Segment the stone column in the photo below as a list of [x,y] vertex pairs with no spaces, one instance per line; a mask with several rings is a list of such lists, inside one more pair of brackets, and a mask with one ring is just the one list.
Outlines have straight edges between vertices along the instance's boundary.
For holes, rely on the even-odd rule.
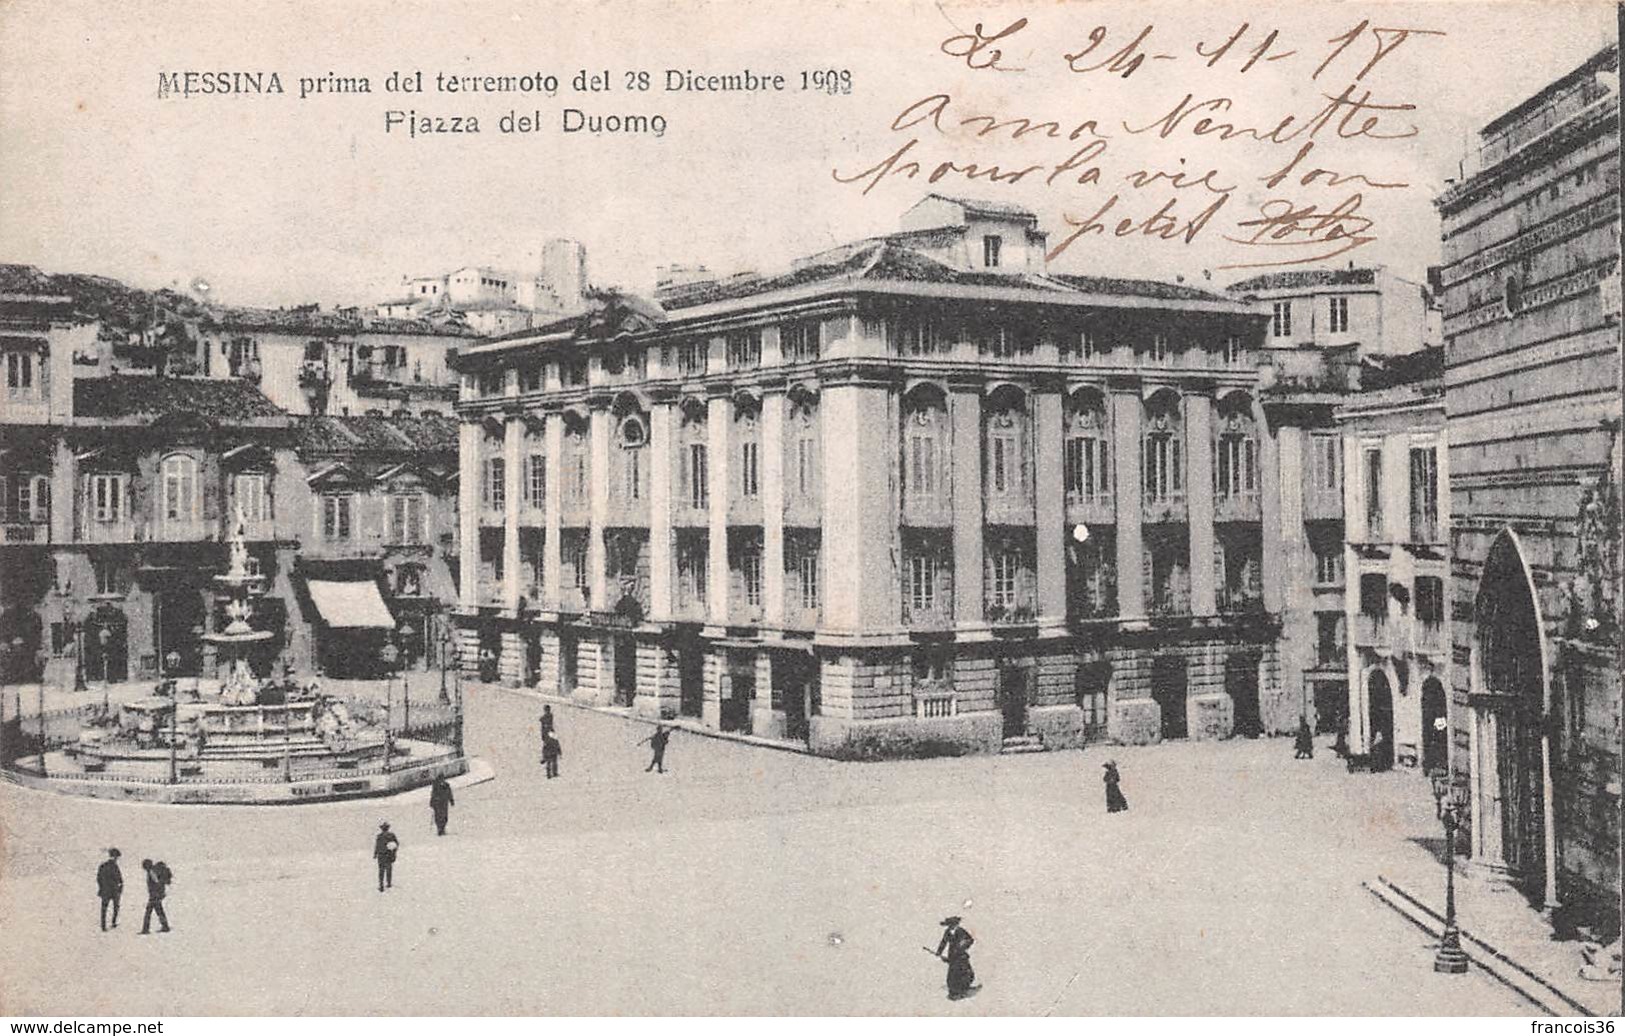
[[651,409],[649,442],[645,450],[649,464],[649,520],[650,598],[649,619],[658,622],[668,622],[674,619],[673,498],[672,470],[675,405],[670,402],[658,402]]
[[517,616],[521,585],[520,562],[520,511],[522,484],[522,456],[521,449],[525,433],[522,418],[513,415],[505,422],[503,446],[504,470],[503,553],[503,581],[501,589],[501,604],[505,615]]
[[544,435],[544,448],[546,472],[546,493],[544,505],[543,584],[542,592],[544,608],[555,611],[561,606],[562,574],[562,548],[561,543],[563,486],[562,477],[563,416],[556,412],[545,416]]
[[1303,514],[1303,429],[1296,427],[1282,427],[1275,436],[1268,435],[1261,419],[1257,425],[1259,433],[1261,500],[1262,587],[1265,610],[1275,613],[1307,607],[1313,600],[1304,590],[1311,584],[1303,570],[1306,543]]
[[705,726],[715,729],[719,728],[722,702],[731,694],[731,674],[729,670],[729,658],[727,649],[713,646],[708,649],[704,659],[703,670],[704,693],[703,697],[701,719]]
[[1186,492],[1191,595],[1191,614],[1198,616],[1208,616],[1216,614],[1216,594],[1213,472],[1212,399],[1202,395],[1188,395],[1184,399],[1186,462]]
[[985,620],[984,595],[984,497],[982,479],[982,401],[979,386],[955,387],[949,398],[950,441],[944,445],[951,459],[951,502],[953,526],[953,616],[956,626],[981,625]]
[[1146,614],[1143,562],[1141,449],[1143,404],[1138,392],[1120,391],[1111,394],[1112,448],[1116,478],[1116,571],[1118,591],[1118,616],[1125,618],[1141,618]]
[[588,482],[590,509],[588,547],[587,555],[589,570],[588,582],[590,610],[607,610],[614,604],[607,599],[606,564],[604,532],[608,517],[610,468],[609,461],[611,416],[606,409],[596,408],[591,411],[589,430],[589,477]]
[[707,429],[708,433],[707,458],[709,480],[707,605],[710,622],[717,626],[725,626],[729,623],[730,599],[730,570],[728,562],[728,503],[730,495],[732,403],[726,396],[716,396],[708,401]]
[[651,641],[639,641],[636,647],[637,657],[637,673],[634,713],[647,718],[664,719],[676,717],[680,706],[680,693],[678,667],[672,650],[659,643]]
[[1035,559],[1037,583],[1037,614],[1047,625],[1063,625],[1066,618],[1066,533],[1065,528],[1063,454],[1064,437],[1062,395],[1056,390],[1038,392],[1035,397],[1034,422],[1036,550]]
[[459,608],[466,613],[477,610],[480,564],[479,539],[479,513],[481,478],[481,428],[478,422],[464,421],[459,428],[459,476],[458,499],[459,549]]
[[764,395],[759,453],[761,469],[761,499],[763,530],[762,588],[764,625],[769,628],[780,628],[784,625],[785,607],[784,537],[784,422],[786,399],[782,392],[774,391]]

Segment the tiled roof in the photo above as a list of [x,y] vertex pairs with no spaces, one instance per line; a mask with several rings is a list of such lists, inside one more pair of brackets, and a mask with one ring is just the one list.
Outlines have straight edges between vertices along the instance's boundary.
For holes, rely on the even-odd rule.
[[74,383],[74,412],[76,417],[156,417],[189,414],[224,423],[242,419],[284,417],[288,413],[273,403],[252,384],[238,380],[119,374],[103,377],[77,379]]
[[457,423],[444,415],[399,415],[395,416],[312,416],[301,418],[298,424],[298,443],[300,451],[325,454],[412,454],[456,451],[458,444]]
[[367,317],[357,314],[325,312],[309,307],[286,309],[270,309],[251,307],[210,307],[200,321],[202,326],[233,330],[253,330],[270,332],[347,334],[380,333],[478,337],[478,332],[459,322],[399,318]]
[[1003,218],[1015,218],[1029,220],[1036,220],[1036,214],[1025,207],[1013,204],[966,198],[938,193],[933,193],[927,196],[961,206],[971,215],[982,215]]
[[1375,280],[1375,268],[1293,270],[1273,272],[1256,276],[1230,285],[1230,291],[1241,293],[1266,290],[1290,290],[1314,287],[1374,284]]
[[1362,363],[1360,384],[1363,391],[1379,390],[1402,385],[1424,388],[1431,382],[1442,390],[1443,366],[1443,347],[1429,347],[1414,352],[1397,355],[1377,355],[1369,357]]
[[1052,278],[1063,282],[1080,291],[1093,294],[1120,295],[1169,300],[1208,301],[1231,301],[1218,293],[1193,286],[1142,279],[1118,278],[1063,274],[1051,274]]

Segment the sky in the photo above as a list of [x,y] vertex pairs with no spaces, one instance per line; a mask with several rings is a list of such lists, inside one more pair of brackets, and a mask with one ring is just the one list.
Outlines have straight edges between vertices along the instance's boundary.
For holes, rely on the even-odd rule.
[[[401,279],[471,264],[537,269],[542,242],[568,236],[587,245],[590,280],[644,292],[663,263],[771,272],[805,253],[895,229],[900,215],[930,190],[1029,206],[1054,247],[1116,195],[1099,232],[1056,254],[1050,268],[1060,272],[1230,282],[1262,262],[1384,263],[1418,279],[1438,259],[1438,222],[1431,201],[1457,174],[1479,128],[1613,40],[1613,7],[1603,3],[167,2],[0,0],[0,261],[26,262],[51,272],[103,273],[146,288],[203,281],[232,305],[376,302],[397,294]],[[1243,134],[1196,133],[1202,115],[1262,133],[1288,115],[1300,126],[1347,87],[1379,108],[1373,133],[1351,135],[1371,112],[1274,145]],[[158,98],[159,73],[275,70],[286,93]],[[666,69],[785,76],[783,92],[665,91]],[[435,73],[557,76],[559,92],[437,94]],[[1146,235],[1147,222],[1170,201],[1171,236],[1222,195],[1199,183],[1176,189],[1153,174],[1182,172],[1226,190],[1219,210],[1189,241]],[[563,133],[564,109],[584,116],[662,116],[663,133]],[[387,111],[479,122],[480,133],[386,133]],[[862,176],[913,140],[921,171],[912,178]],[[299,79],[366,77],[370,92],[299,96]],[[802,72],[849,72],[850,93],[801,90]],[[418,95],[384,89],[391,71],[424,71],[428,89]],[[1025,18],[1020,28],[969,54],[958,37],[980,25],[985,38]],[[1188,107],[1210,102],[1165,136],[1155,123],[1189,95]],[[1263,182],[1311,138],[1315,148],[1283,184]],[[499,133],[501,116],[539,114],[540,132]],[[590,93],[571,89],[577,72],[608,73],[613,89]],[[1321,242],[1330,225],[1372,239],[1338,256],[1348,240]],[[1358,220],[1318,224],[1356,193]],[[989,182],[987,166],[1031,170],[1014,182]],[[1236,244],[1275,230],[1290,248]],[[1016,136],[1011,118],[1057,126]],[[1052,176],[1074,153],[1096,145],[1080,166]],[[1250,69],[1241,67],[1272,30],[1277,34]],[[1245,26],[1230,49],[1207,63],[1223,41]],[[933,185],[927,175],[944,161],[954,167]],[[1310,75],[1364,21],[1318,77]],[[1120,215],[1135,224],[1121,237],[1112,232]],[[1150,31],[1112,67],[1107,59]],[[1304,186],[1299,174],[1330,171]]]

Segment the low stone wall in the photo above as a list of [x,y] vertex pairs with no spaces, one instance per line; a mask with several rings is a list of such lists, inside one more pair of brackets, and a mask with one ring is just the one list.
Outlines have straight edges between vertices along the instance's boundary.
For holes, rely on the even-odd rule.
[[4,770],[3,779],[21,786],[54,793],[109,800],[169,804],[203,804],[268,805],[326,801],[388,795],[429,784],[438,776],[455,777],[469,770],[467,757],[453,757],[390,772],[289,782],[277,781],[233,783],[153,783],[69,776],[43,777],[21,770]]
[[841,759],[860,760],[998,753],[1002,744],[1002,716],[996,712],[979,712],[948,717],[928,719],[905,717],[865,720],[854,720],[825,716],[811,717],[808,745],[810,753]]
[[1027,727],[1029,733],[1039,737],[1046,749],[1053,750],[1081,747],[1085,741],[1082,709],[1075,705],[1034,706],[1028,710]]

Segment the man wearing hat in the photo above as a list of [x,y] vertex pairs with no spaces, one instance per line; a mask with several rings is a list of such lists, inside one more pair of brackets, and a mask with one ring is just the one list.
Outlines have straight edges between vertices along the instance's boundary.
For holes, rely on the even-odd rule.
[[120,851],[116,848],[108,848],[108,858],[100,864],[97,874],[97,884],[101,907],[100,917],[102,930],[106,931],[108,927],[108,906],[112,906],[112,927],[117,928],[119,908],[123,885],[122,875],[118,862]]
[[392,870],[399,844],[397,836],[391,832],[389,822],[383,822],[375,839],[373,855],[377,863],[378,873],[378,890],[383,893],[387,887],[392,887]]

